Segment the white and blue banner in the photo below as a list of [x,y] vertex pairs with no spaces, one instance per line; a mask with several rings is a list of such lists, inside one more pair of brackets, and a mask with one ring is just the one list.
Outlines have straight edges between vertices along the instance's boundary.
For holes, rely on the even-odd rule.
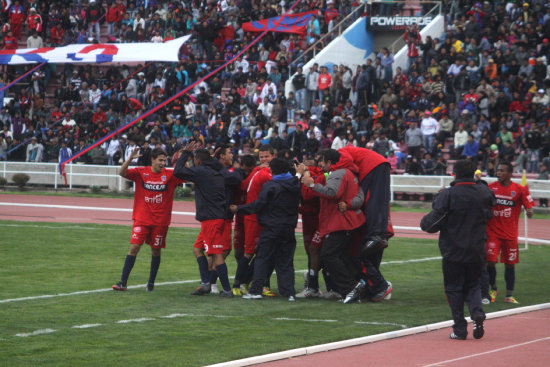
[[33,49],[0,50],[0,64],[8,64],[12,65],[19,64],[46,63],[95,63],[118,62],[141,62],[154,61],[179,62],[179,53],[180,47],[191,37],[189,35],[161,43],[123,43],[113,44],[109,43],[105,44],[101,43],[97,44],[74,44],[56,48],[48,47]]

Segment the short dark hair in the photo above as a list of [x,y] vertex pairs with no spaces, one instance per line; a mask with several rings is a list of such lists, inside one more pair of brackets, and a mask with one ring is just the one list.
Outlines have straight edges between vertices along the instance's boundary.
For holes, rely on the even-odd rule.
[[285,173],[290,171],[290,166],[289,162],[283,159],[279,158],[273,158],[269,164],[269,166],[271,170],[272,175],[277,175]]
[[497,165],[503,165],[507,167],[508,171],[509,172],[513,172],[513,166],[510,162],[506,161],[502,161]]
[[255,167],[256,165],[256,159],[253,155],[249,154],[245,154],[247,155],[243,155],[240,159],[240,162],[241,166],[250,167]]
[[194,152],[195,156],[195,158],[199,159],[201,162],[205,162],[211,160],[212,158],[209,151],[208,150],[203,148],[199,148]]
[[263,144],[265,145],[261,145],[259,149],[259,152],[264,152],[268,151],[269,153],[273,155],[274,154],[274,150],[272,146],[269,144]]
[[471,160],[464,159],[463,160],[459,160],[455,163],[454,168],[455,178],[458,179],[473,178],[473,177],[475,170]]
[[337,163],[338,162],[340,158],[340,154],[337,150],[333,149],[326,149],[319,152],[320,161],[321,160],[322,160],[326,162],[329,161],[333,164]]
[[167,156],[167,152],[164,149],[160,148],[154,148],[151,153],[151,157],[152,159],[156,159],[158,156],[162,155]]
[[229,149],[232,147],[227,144],[223,144],[218,147],[220,148],[215,154],[215,158],[218,159],[219,159],[221,155],[226,153],[227,149]]

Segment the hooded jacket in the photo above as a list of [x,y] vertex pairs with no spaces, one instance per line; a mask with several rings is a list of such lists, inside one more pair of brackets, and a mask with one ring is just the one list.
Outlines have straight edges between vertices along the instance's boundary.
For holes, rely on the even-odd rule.
[[[359,171],[349,155],[343,154],[337,163],[331,166],[331,171],[326,179],[326,184],[322,185],[318,183],[314,185],[313,190],[320,198],[319,230],[322,236],[333,232],[356,229],[365,223],[365,217],[360,208],[364,201],[364,195],[358,184],[358,180],[355,174]],[[338,203],[343,201],[352,205],[345,212],[341,212],[338,208]]]
[[349,145],[339,150],[339,152],[342,156],[346,155],[350,157],[355,165],[357,166],[359,178],[359,181],[361,181],[376,167],[381,164],[389,164],[388,160],[381,155],[371,150],[364,148],[356,147],[352,145]]
[[204,161],[200,166],[190,167],[185,166],[188,159],[191,154],[185,150],[178,160],[174,169],[173,174],[178,178],[195,183],[195,194],[196,214],[195,218],[199,221],[203,221],[217,219],[226,219],[226,199],[225,174],[223,165],[217,160],[213,159],[208,161]]
[[277,228],[286,227],[295,228],[298,220],[298,208],[301,197],[301,185],[297,178],[288,173],[275,176],[269,181],[264,184],[256,200],[247,204],[238,206],[238,214],[248,215],[256,213],[258,222],[262,226],[272,228]]

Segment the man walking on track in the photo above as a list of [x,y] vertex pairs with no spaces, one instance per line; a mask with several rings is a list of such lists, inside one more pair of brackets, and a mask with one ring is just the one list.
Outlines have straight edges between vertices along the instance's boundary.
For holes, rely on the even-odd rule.
[[177,186],[184,182],[173,175],[172,171],[165,168],[167,156],[166,152],[158,147],[151,152],[152,166],[129,168],[131,161],[139,157],[139,147],[136,147],[119,169],[119,175],[136,183],[133,212],[133,225],[130,250],[125,261],[120,282],[111,287],[117,291],[126,291],[128,279],[141,246],[145,242],[151,246],[152,252],[150,275],[146,290],[153,291],[155,279],[160,265],[160,254],[166,243],[166,236],[171,219],[174,191]]
[[442,263],[445,291],[451,310],[454,322],[453,331],[450,335],[451,339],[465,340],[467,336],[467,323],[464,317],[464,305],[466,301],[474,326],[473,335],[475,339],[483,338],[484,332],[483,323],[485,319],[485,315],[481,302],[480,280],[485,261],[485,245],[487,221],[492,217],[492,208],[495,202],[495,197],[484,181],[474,182],[474,168],[470,160],[458,160],[454,166],[455,180],[451,183],[451,187],[444,190],[436,196],[432,206],[432,211],[422,218],[420,225],[423,230],[429,233],[435,233],[440,231],[439,242],[439,247],[443,258]]
[[[513,169],[512,165],[508,163],[500,163],[497,168],[498,181],[492,183],[488,185],[495,195],[496,203],[493,209],[493,218],[488,222],[487,231],[487,262],[488,282],[491,287],[489,292],[490,302],[495,302],[497,294],[496,277],[496,264],[500,258],[500,262],[505,263],[505,270],[506,294],[504,301],[508,303],[519,303],[513,296],[515,281],[515,264],[519,262],[518,241],[518,224],[522,206],[526,208],[528,218],[532,218],[534,202],[529,193],[528,188],[511,181]],[[487,298],[487,291],[489,287],[485,278],[483,286],[484,298]]]

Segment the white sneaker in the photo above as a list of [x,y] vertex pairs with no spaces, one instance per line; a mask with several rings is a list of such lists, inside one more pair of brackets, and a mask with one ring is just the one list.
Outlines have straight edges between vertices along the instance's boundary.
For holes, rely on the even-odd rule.
[[220,292],[217,284],[211,284],[211,294],[219,294]]
[[484,305],[488,305],[492,302],[487,298],[482,298],[481,303]]
[[340,294],[336,292],[331,290],[332,291],[328,291],[321,294],[320,298],[325,299],[341,299],[341,295]]
[[249,293],[242,296],[243,299],[261,299],[264,297],[260,294],[253,294]]
[[289,296],[288,301],[290,302],[294,302],[295,301],[295,297],[293,296]]
[[305,288],[304,290],[297,294],[296,293],[296,298],[318,298],[322,296],[322,294],[320,290],[316,290],[309,288]]

